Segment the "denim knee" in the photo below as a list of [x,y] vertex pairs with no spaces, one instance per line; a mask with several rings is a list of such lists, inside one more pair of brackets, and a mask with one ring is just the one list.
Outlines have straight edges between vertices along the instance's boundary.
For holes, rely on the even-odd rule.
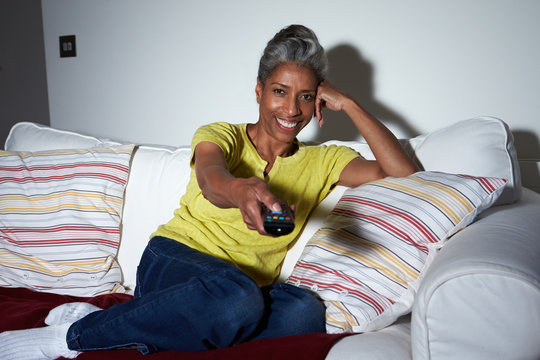
[[195,277],[200,277],[207,273],[215,273],[219,270],[225,270],[234,266],[210,255],[200,252],[185,245],[175,240],[158,236],[151,239],[143,253],[137,271],[137,285],[134,293],[135,297],[139,297],[150,292],[161,290],[184,283]]
[[242,272],[238,271],[225,271],[217,278],[207,281],[200,279],[208,291],[204,302],[215,309],[205,314],[199,314],[197,322],[201,324],[205,323],[207,328],[200,333],[207,336],[206,342],[208,349],[226,347],[234,345],[250,339],[256,331],[265,314],[265,303],[260,289],[254,281]]
[[287,305],[286,310],[290,315],[289,319],[294,319],[288,323],[291,330],[297,334],[314,333],[321,333],[326,331],[325,326],[325,315],[326,309],[323,303],[313,295],[306,291],[295,286],[287,284],[276,284],[282,295],[287,293]]
[[267,303],[267,312],[265,320],[260,330],[255,339],[260,339],[304,334],[311,333],[321,333],[325,332],[325,307],[322,302],[306,291],[297,287],[287,284],[275,284],[261,288]]

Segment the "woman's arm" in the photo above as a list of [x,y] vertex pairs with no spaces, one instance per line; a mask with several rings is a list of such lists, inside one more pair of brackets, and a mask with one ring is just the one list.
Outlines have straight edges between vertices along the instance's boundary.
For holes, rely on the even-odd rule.
[[316,116],[321,126],[324,122],[322,112],[323,106],[335,111],[343,111],[349,116],[370,147],[376,159],[375,161],[370,161],[359,158],[353,160],[343,169],[338,184],[353,187],[358,186],[366,182],[389,176],[398,177],[407,176],[417,171],[417,167],[405,152],[396,138],[383,124],[368,113],[355,101],[346,95],[328,81],[324,81],[318,86],[316,102]]
[[278,201],[270,191],[266,183],[261,179],[256,177],[246,178],[237,178],[232,175],[229,170],[223,152],[219,146],[211,142],[204,141],[196,145],[194,152],[194,163],[195,171],[198,183],[204,197],[214,205],[221,208],[239,208],[242,214],[244,221],[250,230],[255,230],[264,235],[268,235],[264,230],[263,222],[261,216],[261,203],[274,210],[281,210]]

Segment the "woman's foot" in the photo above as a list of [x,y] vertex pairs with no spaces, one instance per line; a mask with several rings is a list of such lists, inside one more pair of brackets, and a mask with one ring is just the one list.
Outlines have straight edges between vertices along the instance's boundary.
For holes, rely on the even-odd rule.
[[73,359],[81,353],[69,349],[67,345],[66,336],[69,328],[72,324],[62,324],[60,325],[55,325],[39,328],[23,330],[7,331],[0,334],[0,359],[7,360],[53,360],[62,357]]
[[91,313],[102,309],[94,305],[88,303],[82,302],[74,302],[70,303],[66,303],[56,307],[50,311],[44,322],[48,325],[58,325],[67,323],[71,324],[79,320],[87,315]]

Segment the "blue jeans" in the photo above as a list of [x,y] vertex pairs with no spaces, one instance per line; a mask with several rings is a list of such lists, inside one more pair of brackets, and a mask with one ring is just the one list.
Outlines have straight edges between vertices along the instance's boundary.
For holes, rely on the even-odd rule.
[[156,236],[149,243],[139,263],[134,299],[88,315],[71,326],[67,335],[68,347],[73,350],[82,351],[130,347],[138,348],[143,354],[163,350],[200,351],[231,346],[249,340],[303,334],[313,332],[325,332],[325,306],[308,292],[288,284],[275,284],[260,288],[253,280],[237,267],[188,247],[174,240]]

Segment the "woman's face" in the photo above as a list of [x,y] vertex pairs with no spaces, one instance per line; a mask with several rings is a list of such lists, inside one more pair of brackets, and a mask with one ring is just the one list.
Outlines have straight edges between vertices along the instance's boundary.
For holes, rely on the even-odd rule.
[[297,135],[310,121],[314,113],[316,93],[318,84],[315,74],[310,68],[298,66],[293,63],[284,63],[275,69],[267,79],[264,87],[258,80],[256,89],[257,101],[259,104],[259,123],[267,133],[280,141],[291,142]]

